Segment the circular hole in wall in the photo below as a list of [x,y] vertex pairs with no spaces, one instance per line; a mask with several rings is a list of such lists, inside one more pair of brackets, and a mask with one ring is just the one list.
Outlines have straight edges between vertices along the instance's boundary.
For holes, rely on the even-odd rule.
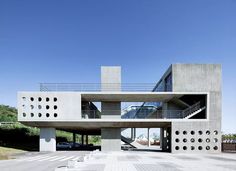
[[207,135],[210,135],[210,131],[208,129],[206,132]]
[[49,117],[51,115],[48,113],[46,113],[46,117]]
[[37,116],[42,117],[42,114],[40,113],[37,114],[39,115]]
[[185,139],[184,137],[183,142],[186,143],[187,141],[186,137]]
[[26,113],[23,113],[23,117],[26,117]]
[[178,143],[179,141],[178,137],[177,139],[174,140]]
[[50,108],[49,105],[46,105],[46,109],[48,110]]
[[218,150],[218,147],[216,146],[215,145],[213,149],[215,150]]
[[187,135],[187,131],[183,131],[183,134],[186,135]]
[[193,131],[191,131],[191,135],[194,135],[196,133]]
[[198,131],[199,135],[202,135],[204,133],[202,131]]
[[210,146],[206,146],[206,150],[210,150]]
[[202,141],[201,137],[200,139],[199,137],[198,142],[201,143]]
[[214,138],[214,143],[218,142],[218,139],[216,138]]
[[198,149],[201,150],[202,150],[202,146],[199,146]]
[[209,143],[210,141],[209,137],[208,139],[207,137],[206,142]]
[[34,113],[31,113],[31,117],[34,117]]
[[191,150],[194,150],[196,148],[193,146],[191,146]]
[[49,97],[46,97],[46,102],[49,102],[50,98],[49,100]]
[[179,131],[175,131],[175,134],[178,135],[179,135]]
[[55,104],[54,107],[55,111],[57,108],[57,106]]
[[54,117],[57,117],[58,116],[57,113],[54,113]]
[[187,147],[185,146],[183,146],[183,150],[187,150]]
[[195,142],[195,139],[193,138],[192,137],[190,141],[193,143]]
[[26,101],[26,97],[22,97],[23,101]]
[[38,97],[38,101],[41,102],[42,100],[42,98],[40,97]]
[[175,146],[175,149],[178,150],[179,150],[179,146]]
[[55,103],[57,100],[57,98],[55,96],[53,100],[54,100]]
[[34,98],[32,97],[29,99],[32,101],[34,101]]
[[34,109],[34,106],[32,105],[29,106],[31,107],[29,108]]
[[218,131],[216,129],[214,132],[214,135],[218,135]]
[[42,109],[42,106],[40,105],[38,105],[38,109]]

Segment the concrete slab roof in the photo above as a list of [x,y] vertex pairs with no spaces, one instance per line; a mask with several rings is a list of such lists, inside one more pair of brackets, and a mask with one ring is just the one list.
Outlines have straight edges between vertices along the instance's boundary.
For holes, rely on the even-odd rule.
[[165,102],[170,100],[174,98],[178,98],[184,95],[188,95],[192,94],[197,95],[205,95],[208,93],[200,92],[84,92],[86,93],[81,93],[82,100],[89,101],[97,102],[106,101],[112,101],[131,102],[156,102],[160,101],[161,102]]
[[59,129],[80,130],[84,130],[90,131],[99,130],[102,128],[131,128],[129,127],[136,128],[156,128],[167,127],[171,125],[171,121],[170,120],[166,120],[146,119],[142,119],[130,120],[128,119],[112,120],[92,119],[88,119],[90,120],[67,121],[40,121],[34,122],[30,121],[30,122],[25,121],[20,123],[30,126],[39,127],[53,127]]

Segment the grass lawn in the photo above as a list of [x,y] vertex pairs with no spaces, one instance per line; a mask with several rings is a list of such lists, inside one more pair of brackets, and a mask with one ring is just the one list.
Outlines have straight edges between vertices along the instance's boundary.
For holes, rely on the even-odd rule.
[[11,157],[11,155],[18,153],[25,152],[27,151],[21,150],[20,150],[12,148],[2,147],[0,145],[0,160],[4,160],[12,158]]

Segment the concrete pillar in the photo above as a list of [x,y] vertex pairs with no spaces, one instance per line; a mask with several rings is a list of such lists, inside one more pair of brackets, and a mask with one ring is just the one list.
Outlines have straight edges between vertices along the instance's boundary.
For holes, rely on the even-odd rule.
[[101,131],[101,150],[104,151],[120,151],[121,149],[121,129],[115,128],[102,128]]
[[88,135],[86,135],[86,145],[88,145]]
[[136,128],[134,128],[134,141],[136,138]]
[[164,135],[164,128],[160,128],[160,147],[163,151],[163,148],[164,146],[163,147],[164,143],[163,145]]
[[148,143],[148,147],[150,147],[150,129],[149,127],[147,131]]
[[162,141],[161,145],[162,151],[166,151],[167,149],[167,128],[162,128],[161,135],[159,136],[163,138],[160,139],[162,139],[161,143]]
[[162,106],[162,118],[166,118],[164,119],[169,118],[168,104],[164,102]]
[[160,137],[161,147],[162,151],[166,151],[166,145],[167,147],[166,138],[165,132],[166,134],[166,129],[165,128],[161,128],[160,131]]
[[168,136],[167,134],[166,141],[168,140],[168,142],[166,142],[167,150],[168,151],[170,152],[171,150],[171,127],[169,127],[166,129]]
[[54,128],[40,128],[40,152],[43,151],[48,151],[52,152],[56,151],[56,129]]
[[76,133],[73,133],[73,144],[75,147],[76,139]]
[[[113,67],[101,67],[101,91],[110,91],[114,92],[115,91],[121,91],[121,67],[115,67],[117,66]],[[101,150],[104,151],[120,151],[121,149],[121,129],[119,128],[102,128],[101,131]],[[101,113],[102,111],[101,119],[120,119],[121,117],[121,102],[115,102],[103,101],[105,102],[101,102]]]
[[134,138],[134,133],[133,129],[135,128],[131,128],[131,137],[132,141]]
[[101,111],[102,113],[101,118],[104,119],[121,119],[121,102],[102,102],[101,105]]
[[117,66],[102,66],[101,69],[101,91],[121,91],[121,67]]
[[84,144],[84,134],[82,134],[81,137],[81,143],[83,147]]

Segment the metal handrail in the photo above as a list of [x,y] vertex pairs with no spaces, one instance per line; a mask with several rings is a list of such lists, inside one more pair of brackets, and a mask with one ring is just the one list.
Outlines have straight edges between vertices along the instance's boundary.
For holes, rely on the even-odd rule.
[[200,101],[194,104],[188,108],[182,111],[182,114],[184,118],[197,111],[201,109],[202,107],[202,101]]
[[[146,109],[142,110],[142,113],[140,113],[139,117],[131,118],[123,118],[126,119],[183,119],[183,115],[182,111],[184,110],[158,110],[154,112],[153,113],[153,117],[147,118],[146,117],[150,112],[151,111],[147,109],[145,110]],[[122,110],[104,110],[100,112],[99,112],[96,110],[82,110],[82,118],[85,119],[100,119],[104,113],[107,114],[114,114],[114,113],[122,115],[121,114]]]
[[[150,92],[152,91],[154,86],[155,86],[155,83],[40,83],[40,91],[145,91]],[[163,87],[158,88],[160,89],[154,90],[157,91],[164,91]]]

